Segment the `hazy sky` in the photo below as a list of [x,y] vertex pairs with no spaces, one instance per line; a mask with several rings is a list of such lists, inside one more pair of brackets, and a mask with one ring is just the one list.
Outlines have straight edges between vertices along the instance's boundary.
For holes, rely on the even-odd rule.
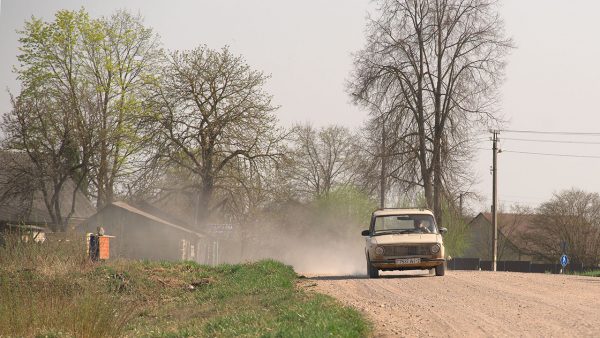
[[[0,109],[3,113],[10,107],[5,87],[17,93],[18,85],[10,69],[16,62],[18,36],[15,32],[32,15],[50,20],[56,10],[86,8],[93,16],[108,15],[122,7],[145,16],[145,23],[160,35],[164,46],[169,49],[191,49],[203,43],[214,49],[228,44],[234,52],[243,55],[252,66],[272,75],[268,88],[281,108],[277,114],[282,124],[288,126],[296,122],[310,122],[315,125],[339,124],[357,128],[366,118],[366,113],[351,105],[343,87],[351,68],[351,53],[363,47],[365,16],[372,6],[369,0],[290,1],[276,0],[201,1],[93,0],[0,0]],[[502,90],[503,101],[500,110],[509,122],[505,129],[551,131],[600,132],[600,111],[595,103],[600,94],[600,20],[596,17],[600,10],[600,2],[591,0],[564,1],[554,0],[500,0],[502,14],[508,35],[512,36],[517,46],[508,59],[507,78]],[[553,192],[572,187],[600,193],[600,158],[578,158],[517,154],[510,151],[600,156],[600,140],[600,136],[587,136],[501,133],[502,149],[507,150],[499,155],[499,194],[501,202],[508,206],[517,202],[533,206],[550,198]],[[473,188],[488,199],[474,205],[477,209],[489,208],[491,192],[491,150],[478,150],[478,157],[473,166],[480,183]],[[515,141],[507,138],[561,141],[583,141],[589,144]],[[483,140],[479,148],[491,148],[490,142]]]

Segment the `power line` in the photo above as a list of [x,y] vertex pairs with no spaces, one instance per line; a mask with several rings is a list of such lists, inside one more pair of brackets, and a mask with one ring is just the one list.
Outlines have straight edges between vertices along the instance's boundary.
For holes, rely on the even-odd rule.
[[525,130],[514,130],[504,129],[499,131],[502,131],[500,132],[515,133],[520,133],[541,134],[545,134],[566,135],[579,135],[596,136],[600,136],[600,132],[575,132],[553,131],[547,131]]
[[501,138],[501,140],[509,140],[520,141],[535,142],[556,143],[577,144],[595,144],[600,145],[600,142],[596,142],[576,141],[570,141],[552,140],[532,139],[512,138]]
[[547,153],[529,152],[519,151],[503,150],[502,152],[522,154],[536,155],[545,156],[567,157],[576,158],[587,158],[600,159],[600,156],[586,155],[577,155],[563,154]]
[[[600,159],[600,156],[588,155],[578,155],[564,154],[546,153],[530,152],[518,151],[506,150],[502,150],[501,153],[508,153],[527,154],[534,155],[547,156],[568,157],[579,158],[583,158]],[[491,149],[485,148],[476,147],[473,149],[489,151]]]

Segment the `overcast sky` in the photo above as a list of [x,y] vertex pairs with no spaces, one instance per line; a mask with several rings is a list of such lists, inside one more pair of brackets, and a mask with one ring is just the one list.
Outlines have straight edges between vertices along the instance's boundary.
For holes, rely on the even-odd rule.
[[[84,8],[94,16],[109,15],[117,9],[125,8],[143,15],[147,26],[152,27],[167,49],[191,49],[203,43],[214,49],[228,44],[234,52],[243,55],[250,65],[272,75],[268,88],[281,108],[277,113],[281,124],[288,126],[297,122],[310,122],[315,125],[339,124],[353,128],[359,127],[366,118],[366,113],[351,105],[343,87],[351,68],[351,53],[361,48],[364,41],[365,16],[372,6],[369,0],[290,1],[276,0],[201,1],[93,0],[0,0],[0,110],[4,113],[10,106],[6,87],[16,94],[19,86],[11,69],[16,63],[18,36],[15,32],[31,15],[51,20],[56,10]],[[517,47],[508,58],[507,79],[502,90],[503,101],[500,110],[509,122],[505,129],[547,131],[600,132],[600,112],[596,103],[600,94],[600,9],[600,1],[518,0],[501,0],[501,14],[505,21],[507,33],[514,39]],[[507,206],[518,203],[534,206],[551,197],[552,193],[573,187],[600,193],[600,158],[578,158],[521,154],[512,151],[591,156],[600,156],[600,141],[600,136],[589,136],[501,133],[503,153],[499,155],[499,195],[501,202]],[[479,184],[472,188],[488,198],[473,205],[478,210],[489,209],[491,198],[491,150],[477,150],[478,157],[473,166]],[[510,140],[523,138],[556,141],[582,141],[588,144],[545,142],[530,142]],[[490,141],[483,141],[478,148],[491,148]]]

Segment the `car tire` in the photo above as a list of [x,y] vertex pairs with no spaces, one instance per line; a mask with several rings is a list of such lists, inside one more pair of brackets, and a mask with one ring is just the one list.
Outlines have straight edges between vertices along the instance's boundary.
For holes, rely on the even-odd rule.
[[367,273],[369,278],[378,278],[379,276],[379,270],[376,268],[371,264],[369,259],[367,257]]
[[435,267],[435,275],[438,276],[444,276],[445,274],[446,267],[446,263],[444,261],[444,263]]

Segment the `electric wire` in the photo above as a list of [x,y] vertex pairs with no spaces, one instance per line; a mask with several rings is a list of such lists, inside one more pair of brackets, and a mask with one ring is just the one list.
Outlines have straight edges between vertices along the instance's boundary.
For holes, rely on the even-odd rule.
[[545,156],[567,157],[576,158],[587,158],[600,159],[600,156],[588,155],[578,155],[564,154],[548,153],[528,152],[522,151],[502,150],[502,152],[522,154],[536,155]]
[[500,138],[500,141],[504,140],[521,141],[532,142],[553,143],[575,144],[583,144],[596,145],[600,145],[600,142],[577,141],[552,140],[532,139],[512,138],[508,138],[502,137],[504,138]]
[[[546,156],[567,157],[577,158],[581,158],[600,159],[600,156],[590,155],[577,155],[567,154],[547,153],[531,152],[521,151],[505,150],[501,150],[501,153],[507,153],[526,154],[533,155]],[[473,149],[489,151],[492,149],[476,147],[478,148]]]
[[[585,136],[600,136],[600,133],[594,132],[575,132],[553,131],[523,130],[511,130],[507,129],[498,131],[502,132],[511,133],[531,134],[554,135]],[[507,150],[502,150],[501,153],[510,153],[531,155],[540,156],[548,156],[572,158],[600,159],[600,156],[590,155],[563,154],[557,153],[547,153],[527,151]],[[519,141],[528,142],[556,143],[563,144],[582,144],[595,145],[600,144],[600,142],[580,141],[558,140],[528,139],[518,138],[501,138],[501,140]],[[507,203],[511,202],[530,206],[543,204],[542,202],[524,201],[517,201],[509,199],[498,199],[502,202]],[[474,140],[476,144],[485,140],[479,138]],[[484,148],[474,148],[476,149],[488,151],[492,149]]]
[[600,132],[576,132],[554,131],[550,131],[528,130],[517,130],[505,129],[501,129],[500,132],[513,133],[520,133],[539,134],[543,134],[564,135],[575,135],[596,136],[600,136]]

